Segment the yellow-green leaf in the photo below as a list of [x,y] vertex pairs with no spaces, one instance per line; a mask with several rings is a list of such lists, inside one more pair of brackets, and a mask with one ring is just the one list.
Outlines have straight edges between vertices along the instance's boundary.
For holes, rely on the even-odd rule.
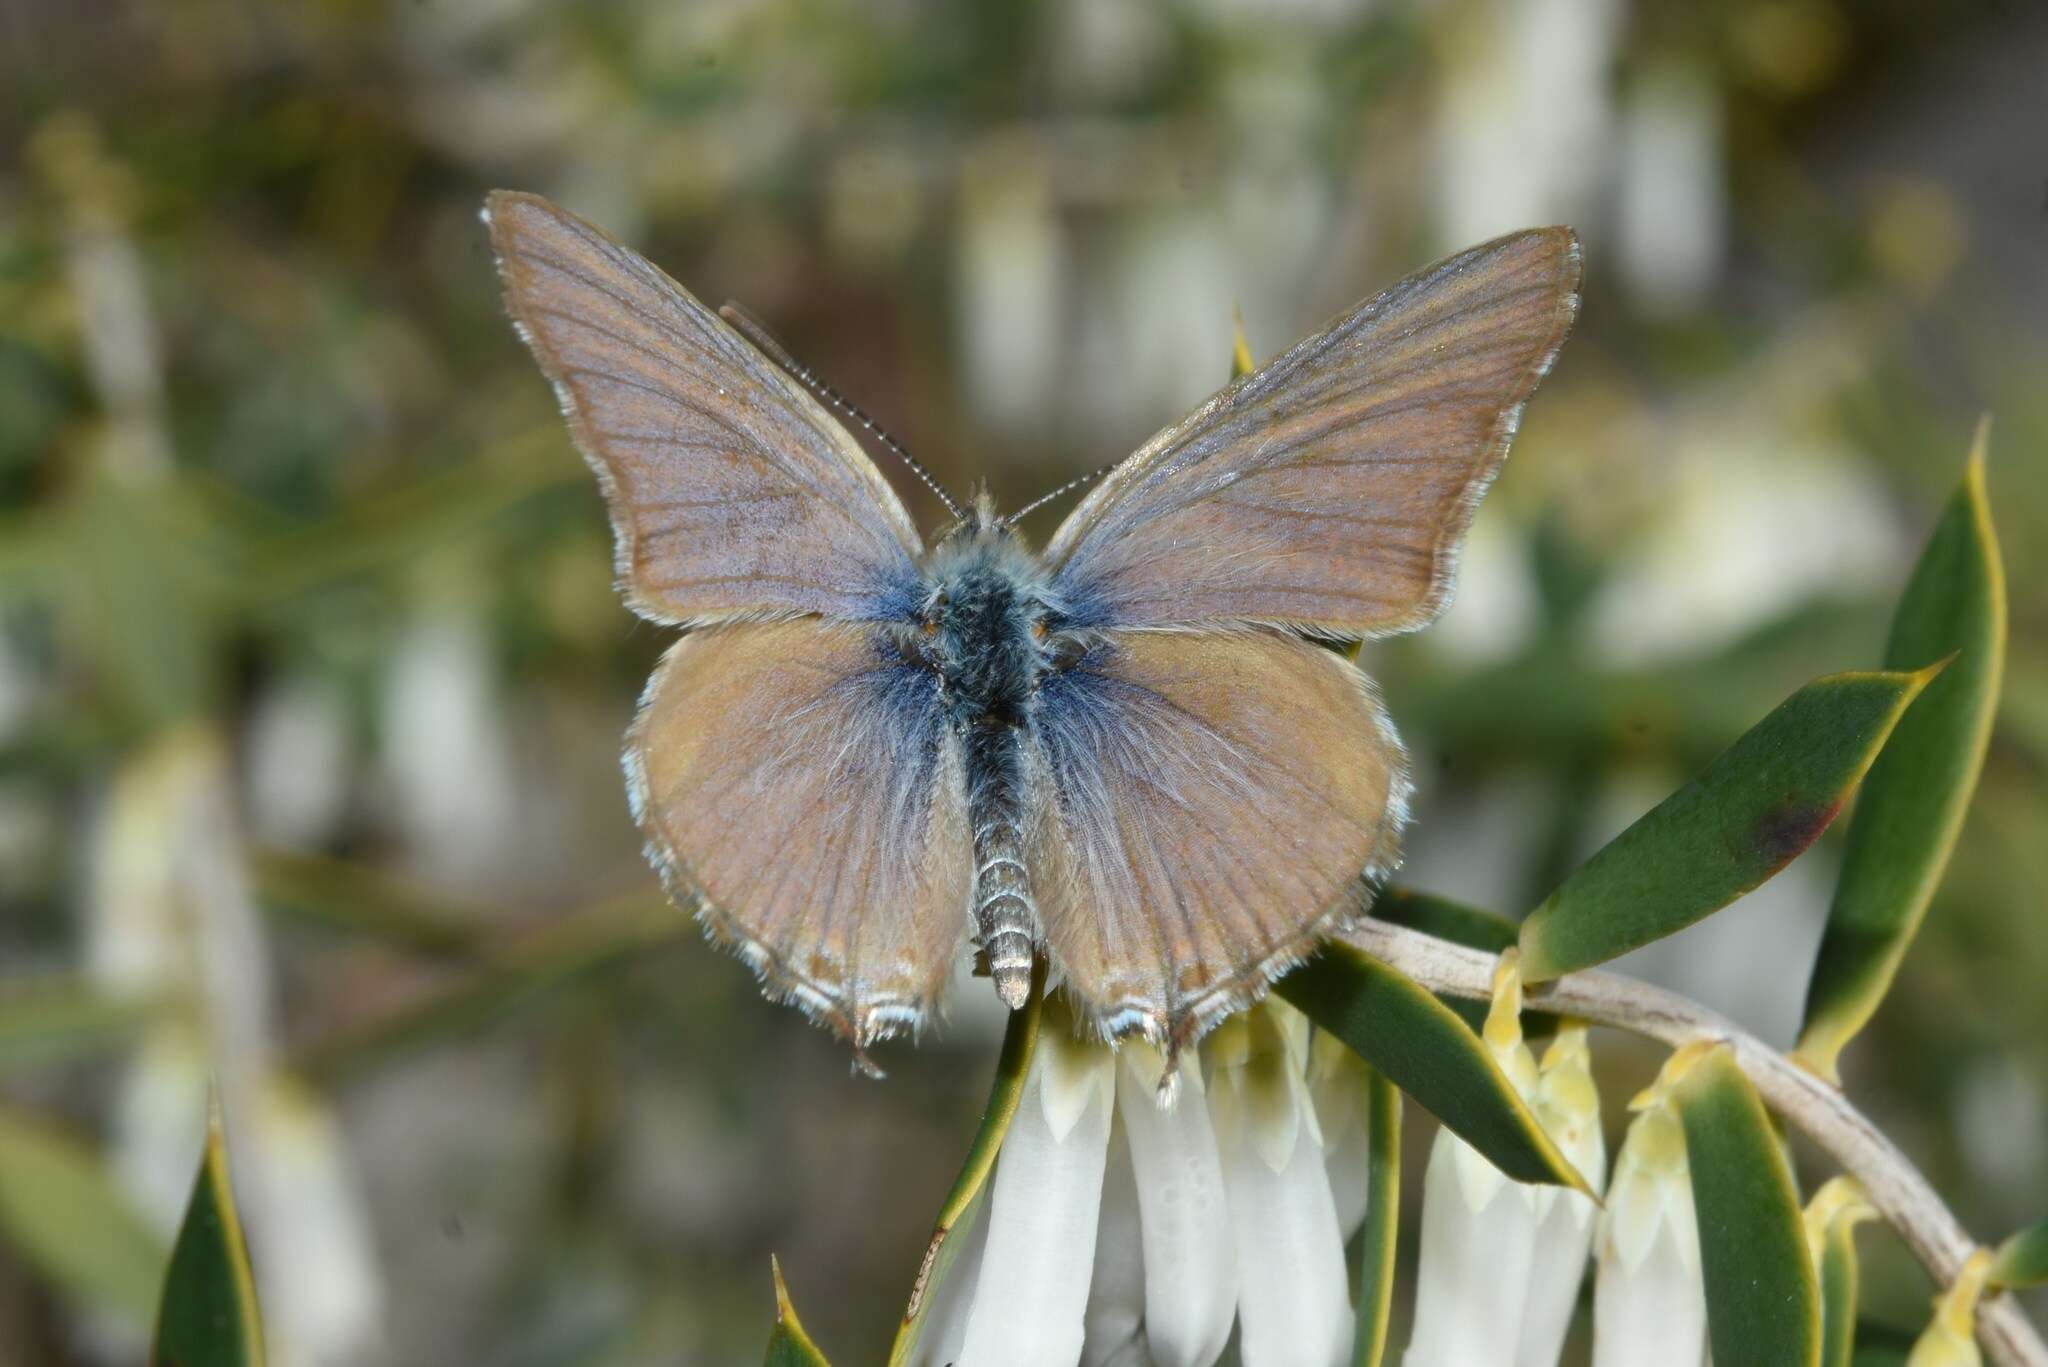
[[771,1256],[771,1267],[776,1303],[776,1318],[764,1359],[764,1367],[829,1367],[829,1362],[803,1328],[793,1307],[777,1261]]
[[35,1119],[0,1110],[0,1233],[23,1260],[80,1303],[130,1321],[139,1331],[149,1324],[167,1256],[161,1241],[115,1187],[101,1160],[75,1139]]
[[1821,1309],[1818,1282],[1792,1180],[1778,1138],[1756,1093],[1725,1045],[1705,1050],[1678,1074],[1671,1094],[1684,1130],[1700,1241],[1712,1356],[1717,1367],[1810,1367],[1820,1361]]
[[1876,1011],[1917,931],[1951,856],[1981,769],[1999,696],[2005,651],[2006,609],[2004,577],[1985,492],[1983,428],[1963,478],[1901,594],[1884,657],[1887,669],[1910,669],[1953,658],[1900,723],[1865,780],[1850,827],[1841,874],[1811,979],[1797,1057],[1824,1076],[1835,1077],[1839,1053]]
[[914,1280],[912,1290],[888,1359],[890,1367],[906,1362],[914,1350],[936,1293],[958,1251],[958,1242],[949,1236],[986,1182],[1023,1093],[1039,1031],[1046,965],[1042,957],[1034,968],[1032,990],[1024,1007],[1011,1013],[984,1115],[962,1168],[944,1201]]
[[164,1279],[151,1355],[151,1367],[260,1367],[265,1358],[260,1318],[251,1268],[230,1181],[223,1130],[217,1108],[210,1119],[206,1143],[193,1190]]
[[1816,1262],[1821,1303],[1821,1367],[1853,1367],[1855,1352],[1859,1267],[1853,1235],[1856,1225],[1877,1215],[1852,1177],[1838,1176],[1823,1185],[1805,1209],[1804,1220],[1809,1249]]
[[1801,688],[1731,746],[1699,776],[1647,813],[1574,872],[1523,924],[1520,934],[1524,978],[1533,983],[1607,960],[1691,925],[1761,884],[1813,843],[1833,820],[1886,741],[1903,712],[1940,669],[1937,664],[1913,673],[1873,672],[1828,675]]
[[2007,1288],[2031,1287],[2048,1284],[2048,1220],[2012,1235],[1998,1248],[1989,1273],[1990,1282],[1994,1287]]
[[1477,1033],[1431,993],[1391,967],[1343,942],[1332,942],[1277,984],[1275,991],[1359,1055],[1517,1182],[1561,1184],[1590,1192],[1582,1176],[1555,1147]]
[[1352,1367],[1380,1367],[1388,1340],[1399,1223],[1401,1093],[1386,1077],[1374,1069],[1368,1084],[1368,1158],[1366,1219],[1360,1232],[1361,1264],[1356,1310],[1357,1314]]

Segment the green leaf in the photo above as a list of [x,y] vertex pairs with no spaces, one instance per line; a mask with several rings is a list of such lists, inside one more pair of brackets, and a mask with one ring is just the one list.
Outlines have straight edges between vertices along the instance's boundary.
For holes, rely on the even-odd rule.
[[1856,1225],[1877,1215],[1854,1179],[1839,1175],[1824,1185],[1807,1206],[1804,1221],[1809,1249],[1816,1261],[1821,1305],[1821,1367],[1852,1367],[1855,1355],[1859,1268],[1853,1234]]
[[1712,1355],[1716,1367],[1796,1367],[1818,1363],[1821,1349],[1821,1309],[1818,1283],[1791,1177],[1780,1144],[1759,1098],[1725,1045],[1706,1045],[1687,1067],[1680,1056],[1672,1096],[1684,1129],[1701,1249]]
[[828,1361],[803,1328],[794,1310],[777,1261],[771,1256],[771,1266],[776,1304],[776,1320],[765,1354],[764,1367],[829,1367]]
[[[1401,887],[1388,887],[1379,894],[1370,911],[1374,917],[1470,948],[1497,954],[1517,944],[1519,925],[1507,917],[1428,893]],[[1483,1030],[1489,1007],[1487,1003],[1438,993],[1439,999],[1477,1032]],[[1544,1034],[1555,1030],[1555,1016],[1544,1012],[1524,1012],[1524,1028],[1531,1034]]]
[[1366,1218],[1360,1233],[1361,1263],[1352,1367],[1379,1367],[1387,1347],[1399,1225],[1401,1122],[1401,1093],[1390,1081],[1376,1070],[1370,1074],[1368,1098],[1369,1137]]
[[1990,1282],[1994,1287],[2007,1288],[2033,1287],[2048,1284],[2048,1220],[2012,1235],[1997,1250],[1989,1275]]
[[1938,665],[1912,673],[1846,673],[1822,677],[1795,692],[1688,784],[1642,817],[1571,875],[1523,924],[1520,935],[1525,979],[1533,983],[1604,961],[1682,929],[1733,901],[1775,874],[1819,837],[1841,808],[1908,706],[1939,670]]
[[229,1176],[224,1136],[217,1105],[210,1118],[206,1143],[193,1190],[164,1279],[151,1355],[151,1367],[261,1367],[265,1356],[254,1282]]
[[1025,1006],[1011,1013],[984,1114],[962,1168],[942,1205],[921,1261],[888,1361],[890,1367],[906,1362],[914,1350],[936,1292],[959,1249],[950,1234],[985,1184],[1022,1096],[1038,1036],[1042,1012],[1046,963],[1042,957],[1034,967],[1032,989]]
[[1980,772],[1998,702],[2005,653],[2006,601],[2004,578],[1985,493],[1984,472],[1986,429],[1982,428],[1962,480],[1902,592],[1884,656],[1887,669],[1910,669],[1953,658],[1900,723],[1863,785],[1848,835],[1841,874],[1808,990],[1805,1019],[1795,1056],[1822,1075],[1836,1080],[1839,1053],[1875,1013],[1923,919],[1950,858]]
[[1342,942],[1332,942],[1275,986],[1277,992],[1372,1065],[1510,1177],[1522,1182],[1564,1185],[1592,1194],[1572,1164],[1559,1152],[1476,1033],[1435,996],[1393,968]]
[[138,1328],[149,1325],[167,1256],[161,1241],[117,1189],[101,1160],[75,1139],[37,1120],[0,1110],[0,1230],[24,1260],[81,1303],[126,1319]]

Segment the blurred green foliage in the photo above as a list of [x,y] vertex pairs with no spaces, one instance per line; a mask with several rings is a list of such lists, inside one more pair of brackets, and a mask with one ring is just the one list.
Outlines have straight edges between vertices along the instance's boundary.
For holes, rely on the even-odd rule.
[[[1813,675],[1881,662],[1887,609],[1957,472],[1969,424],[1996,412],[1987,479],[2012,591],[2009,666],[1978,798],[1911,962],[1848,1062],[1851,1086],[1986,1238],[2048,1202],[2048,921],[2036,913],[2048,821],[2048,295],[2039,156],[2048,24],[2024,6],[1741,0],[1721,5],[1355,0],[1004,3],[319,0],[293,5],[19,0],[0,13],[0,947],[0,1097],[98,1142],[58,1161],[134,1204],[120,1247],[74,1279],[49,1259],[0,1258],[0,1360],[74,1362],[88,1280],[132,1302],[143,1230],[168,1240],[200,1150],[203,1107],[164,1113],[221,1065],[247,1080],[237,1162],[266,1151],[306,1208],[238,1177],[258,1251],[286,1226],[361,1257],[320,1280],[361,1294],[264,1307],[308,1361],[744,1361],[760,1351],[762,1260],[779,1249],[824,1342],[882,1341],[982,1096],[994,1031],[970,1008],[930,1048],[890,1050],[884,1086],[849,1078],[843,1049],[757,997],[746,973],[656,917],[612,757],[662,636],[618,609],[601,506],[500,310],[476,208],[492,185],[543,190],[616,231],[709,298],[739,297],[956,488],[982,478],[1011,503],[1128,449],[1212,388],[1237,301],[1261,355],[1368,291],[1485,232],[1569,218],[1588,240],[1588,305],[1475,532],[1461,604],[1439,629],[1366,655],[1417,758],[1422,794],[1407,881],[1484,906],[1529,906],[1591,850]],[[1868,1313],[1916,1324],[1928,1291],[1907,1258],[1869,1238],[1861,1286]],[[299,1064],[321,1083],[311,1101],[268,1101],[261,1080]],[[608,917],[632,929],[632,953],[592,953]],[[1617,1044],[1605,1066],[1638,1080],[1651,1063]]]

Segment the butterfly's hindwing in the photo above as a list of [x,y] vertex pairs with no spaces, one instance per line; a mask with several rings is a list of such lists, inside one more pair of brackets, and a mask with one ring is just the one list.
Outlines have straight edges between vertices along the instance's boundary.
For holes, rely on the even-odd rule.
[[760,973],[768,989],[859,1044],[922,1024],[948,979],[964,936],[972,871],[963,762],[930,673],[905,661],[885,630],[806,620],[724,625],[695,632],[671,649],[650,684],[626,748],[630,790],[655,863],[716,939],[731,945]]
[[1222,1015],[1259,997],[1274,978],[1310,952],[1331,927],[1359,909],[1360,879],[1383,879],[1395,865],[1408,792],[1405,756],[1365,678],[1338,655],[1280,632],[1248,630],[1226,633],[1115,632],[1071,670],[1048,677],[1036,728],[1046,778],[1035,849],[1048,943],[1068,985],[1104,1034],[1143,1033],[1176,1047],[1197,1037]]

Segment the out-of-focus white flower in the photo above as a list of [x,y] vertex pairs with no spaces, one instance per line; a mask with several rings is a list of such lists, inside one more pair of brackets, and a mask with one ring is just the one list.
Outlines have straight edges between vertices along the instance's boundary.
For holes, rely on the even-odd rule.
[[338,686],[310,675],[290,680],[259,695],[252,709],[245,736],[245,781],[249,818],[257,841],[303,848],[317,848],[339,825],[347,803],[351,764],[351,745],[345,701]]
[[382,765],[398,827],[432,874],[458,882],[498,868],[511,830],[515,830],[513,761],[485,633],[479,623],[458,611],[441,609],[427,612],[407,628],[391,658],[382,699]]
[[1668,64],[1638,77],[1628,99],[1619,146],[1619,258],[1623,274],[1641,302],[1650,309],[1667,314],[1690,310],[1711,287],[1720,269],[1724,250],[1726,201],[1722,151],[1722,113],[1713,80],[1684,65]]
[[1706,1347],[1706,1306],[1697,1230],[1683,1128],[1666,1094],[1669,1083],[1690,1060],[1683,1049],[1669,1060],[1658,1082],[1631,1103],[1638,1112],[1617,1157],[1597,1235],[1598,1257],[1595,1297],[1594,1367],[1663,1367],[1701,1362]]
[[[1085,1367],[1210,1367],[1222,1357],[1235,1322],[1242,1367],[1334,1367],[1348,1355],[1353,1325],[1340,1225],[1308,1072],[1309,1022],[1291,1007],[1272,1001],[1224,1024],[1204,1047],[1209,1080],[1191,1055],[1180,1060],[1171,1086],[1161,1086],[1166,1060],[1148,1044],[1126,1041],[1119,1050],[1076,1038],[1071,1014],[1058,996],[1048,1001],[1038,1050],[990,1184],[961,1217],[954,1265],[937,1285],[913,1364],[1081,1364]],[[1335,1108],[1362,1112],[1363,1077],[1330,1056],[1318,1068],[1318,1090]],[[1360,1151],[1348,1136],[1331,1147],[1329,1162]],[[1339,1122],[1364,1139],[1357,1114]]]
[[[1536,1223],[1516,1367],[1554,1367],[1560,1356],[1587,1263],[1598,1207],[1585,1193],[1545,1185],[1534,1190]],[[1598,1189],[1605,1180],[1606,1155],[1598,1092],[1591,1074],[1586,1025],[1576,1022],[1563,1023],[1542,1059],[1532,1106],[1549,1137],[1592,1187]]]
[[[1539,1217],[1537,1188],[1511,1181],[1488,1160],[1447,1129],[1438,1130],[1426,1173],[1414,1328],[1404,1367],[1465,1367],[1469,1364],[1516,1362]],[[1495,971],[1493,999],[1483,1036],[1498,1065],[1525,1099],[1535,1099],[1540,1074],[1520,1030],[1521,986],[1514,952],[1507,952]]]
[[208,730],[169,733],[129,761],[109,792],[94,843],[88,954],[94,975],[110,992],[158,997],[188,1009],[154,1017],[128,1063],[112,1109],[112,1161],[122,1186],[167,1237],[181,1219],[206,1131],[208,1089],[217,1088],[227,1112],[237,1191],[250,1237],[272,1361],[283,1367],[362,1361],[381,1316],[382,1277],[350,1161],[328,1110],[271,1068],[268,959],[232,813],[225,746]]
[[1908,1358],[1906,1367],[1981,1367],[1983,1359],[1975,1340],[1976,1309],[1993,1260],[1989,1250],[1979,1250],[1970,1256],[1951,1288],[1934,1299],[1934,1319],[1916,1342]]

